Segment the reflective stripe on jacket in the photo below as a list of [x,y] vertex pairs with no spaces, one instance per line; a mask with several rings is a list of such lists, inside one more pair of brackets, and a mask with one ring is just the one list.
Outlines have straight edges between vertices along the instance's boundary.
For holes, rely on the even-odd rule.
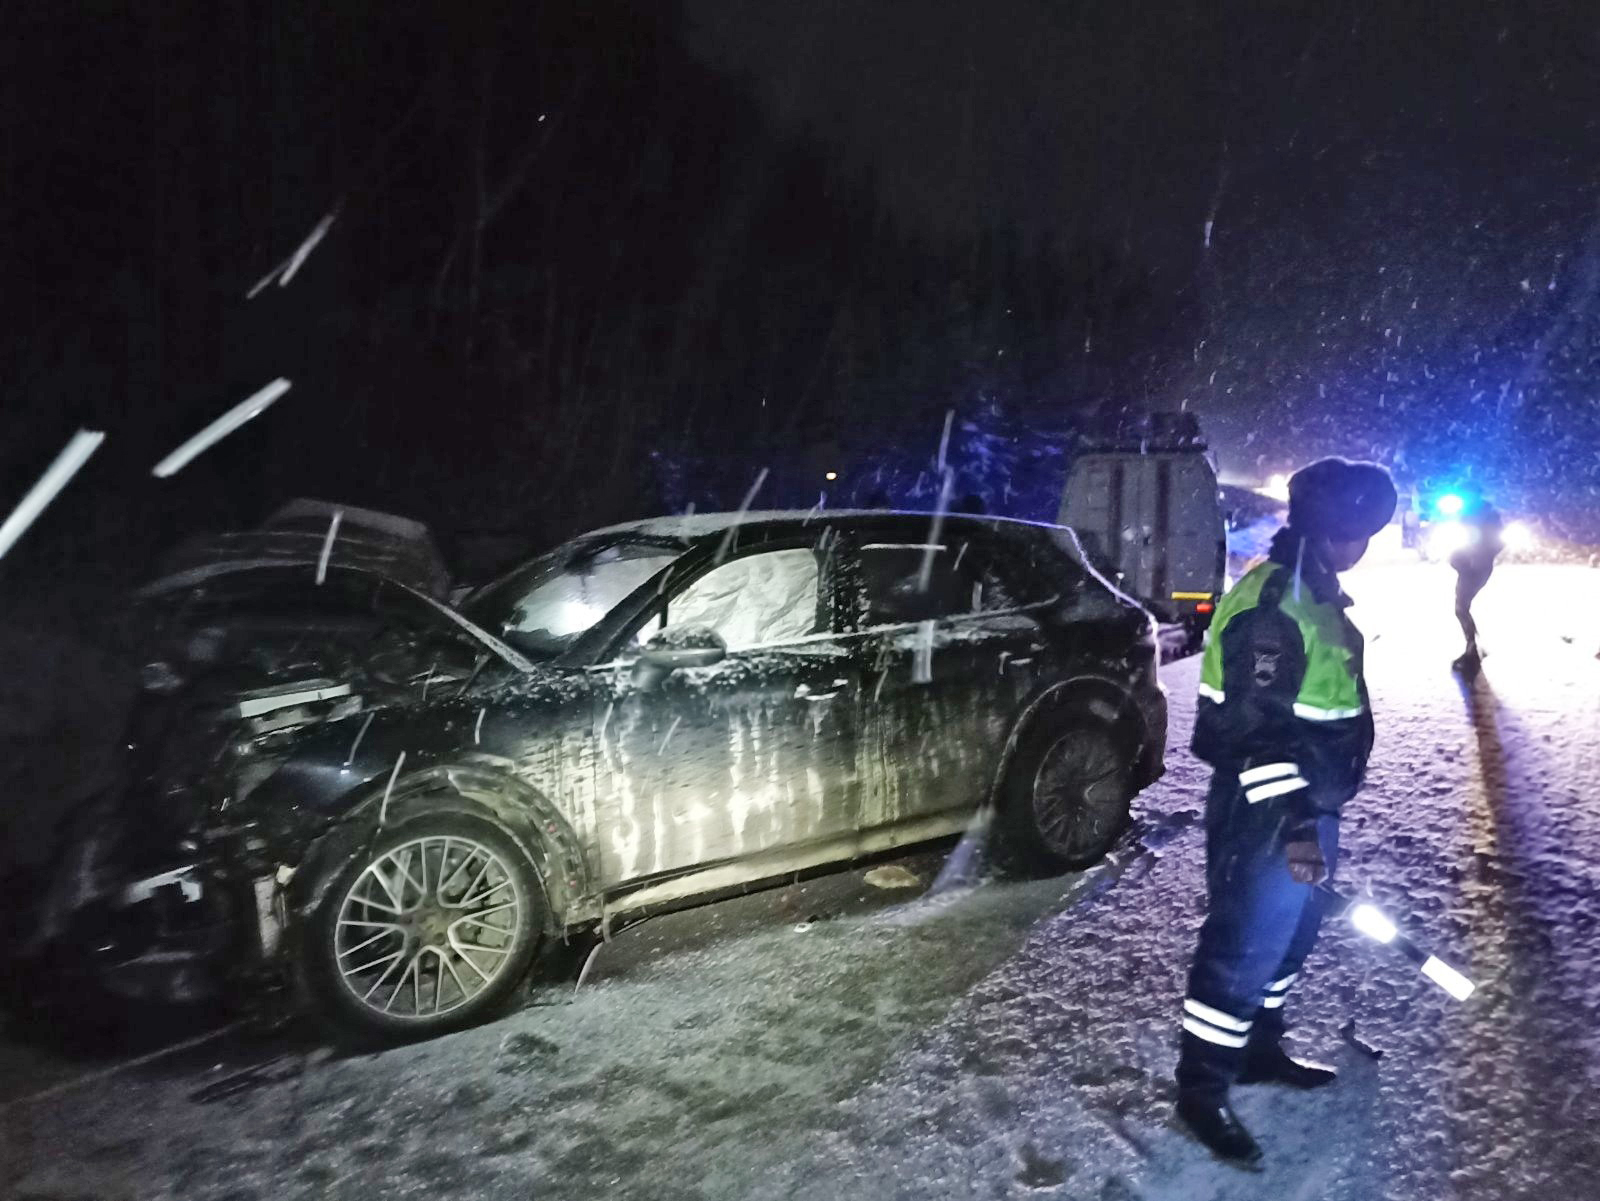
[[1214,617],[1202,665],[1199,702],[1193,745],[1194,752],[1219,770],[1237,773],[1247,801],[1280,803],[1302,817],[1337,810],[1361,785],[1372,743],[1372,723],[1362,671],[1363,639],[1343,611],[1348,604],[1331,573],[1305,563],[1297,596],[1294,568],[1271,560],[1253,569],[1223,598]]

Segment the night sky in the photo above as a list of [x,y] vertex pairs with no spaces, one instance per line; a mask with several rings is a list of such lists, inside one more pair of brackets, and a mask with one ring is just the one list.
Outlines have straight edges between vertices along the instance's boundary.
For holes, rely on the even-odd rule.
[[[1422,480],[1475,482],[1515,508],[1571,519],[1592,507],[1600,479],[1600,130],[1600,22],[1591,3],[1118,3],[916,0],[776,6],[709,0],[644,5],[264,4],[35,6],[20,14],[0,64],[0,268],[4,277],[0,475],[16,497],[80,424],[109,431],[105,450],[1,570],[12,574],[117,561],[130,570],[186,533],[256,520],[289,495],[310,494],[413,512],[461,543],[478,534],[534,545],[624,516],[736,502],[760,467],[772,467],[767,503],[813,503],[823,466],[841,473],[838,503],[889,481],[909,504],[946,412],[956,411],[967,480],[1001,511],[1047,517],[1072,428],[1098,408],[1192,409],[1202,415],[1227,475],[1256,480],[1324,452],[1375,457]],[[158,487],[149,464],[227,406],[280,374],[296,387],[267,417]],[[338,217],[291,286],[244,295],[332,212]]]
[[1588,312],[1584,267],[1595,250],[1600,208],[1600,11],[1590,4],[1241,3],[1067,4],[1003,0],[984,6],[917,0],[862,5],[842,0],[785,9],[695,0],[695,46],[719,63],[749,75],[774,113],[814,130],[875,167],[894,206],[937,229],[961,228],[998,214],[1057,237],[1087,228],[1127,249],[1163,291],[1202,297],[1207,319],[1191,360],[1149,398],[1162,407],[1189,403],[1207,419],[1225,466],[1247,477],[1286,468],[1321,451],[1391,457],[1413,434],[1414,418],[1460,410],[1493,437],[1488,401],[1540,374],[1538,339],[1556,323]]

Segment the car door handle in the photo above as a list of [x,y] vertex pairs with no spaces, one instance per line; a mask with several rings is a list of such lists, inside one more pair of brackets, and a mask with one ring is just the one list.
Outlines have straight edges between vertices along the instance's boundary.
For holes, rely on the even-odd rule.
[[839,695],[850,682],[846,679],[840,679],[836,678],[833,682],[833,687],[831,691],[823,692],[813,692],[809,685],[802,683],[797,686],[793,695],[797,699],[803,699],[809,702],[819,702],[831,700]]
[[1006,672],[1024,669],[1032,669],[1034,662],[1034,656],[1044,648],[1038,647],[1031,647],[1029,655],[1016,656],[1009,652],[1001,652],[999,658],[999,669],[1002,674]]
[[[801,699],[812,702],[829,700],[837,696],[842,689],[836,686],[829,692],[813,692],[809,685],[802,683],[796,686],[793,696],[797,699]],[[836,685],[845,683],[842,681],[836,681]]]

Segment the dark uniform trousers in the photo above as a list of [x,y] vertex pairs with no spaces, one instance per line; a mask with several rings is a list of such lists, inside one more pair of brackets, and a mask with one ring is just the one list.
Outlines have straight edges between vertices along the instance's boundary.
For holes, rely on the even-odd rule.
[[[1177,1078],[1180,1090],[1221,1097],[1239,1074],[1252,1052],[1272,1048],[1284,1033],[1282,1007],[1320,928],[1326,894],[1289,876],[1283,836],[1288,807],[1276,798],[1250,804],[1235,774],[1225,769],[1214,774],[1206,805],[1207,911],[1189,978]],[[1336,861],[1339,818],[1331,814],[1316,818],[1316,834],[1330,874]]]

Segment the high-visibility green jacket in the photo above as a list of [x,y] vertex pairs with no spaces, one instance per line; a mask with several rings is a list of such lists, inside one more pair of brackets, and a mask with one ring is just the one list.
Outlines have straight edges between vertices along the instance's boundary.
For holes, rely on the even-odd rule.
[[1220,772],[1235,774],[1247,801],[1282,806],[1295,820],[1308,820],[1320,813],[1335,812],[1356,793],[1363,779],[1373,740],[1373,726],[1363,674],[1363,638],[1344,612],[1350,601],[1339,589],[1335,576],[1307,557],[1296,571],[1295,565],[1271,560],[1251,570],[1223,597],[1214,616],[1204,656],[1192,750]]

